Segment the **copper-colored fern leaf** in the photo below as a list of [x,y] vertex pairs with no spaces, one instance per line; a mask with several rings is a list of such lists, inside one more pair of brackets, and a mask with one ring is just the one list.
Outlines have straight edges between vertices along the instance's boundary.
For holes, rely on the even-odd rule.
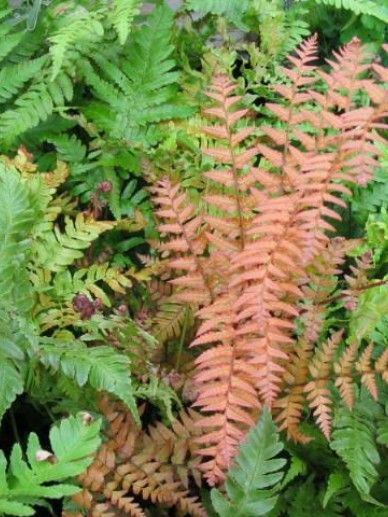
[[[333,362],[338,375],[337,386],[346,404],[352,406],[351,381],[356,351],[349,350],[335,363],[334,356],[341,339],[341,333],[334,334],[311,358],[314,343],[318,340],[323,321],[322,315],[327,299],[331,299],[347,246],[338,240],[330,240],[328,233],[335,228],[327,219],[341,221],[338,209],[347,206],[341,196],[350,196],[349,183],[364,183],[376,165],[378,130],[385,128],[384,117],[387,112],[385,92],[372,77],[360,74],[375,73],[383,78],[384,72],[376,65],[365,65],[362,49],[358,41],[353,41],[338,52],[330,63],[331,71],[317,73],[312,63],[316,56],[317,44],[315,36],[306,41],[290,60],[292,68],[283,70],[290,84],[274,87],[282,98],[282,104],[269,103],[266,107],[280,120],[280,126],[261,128],[264,137],[259,144],[251,144],[254,131],[243,121],[248,111],[237,106],[242,97],[235,95],[236,86],[223,74],[216,76],[208,94],[214,104],[203,112],[210,122],[201,129],[208,139],[204,154],[213,158],[217,165],[205,174],[207,179],[204,214],[197,216],[183,193],[167,179],[159,182],[155,190],[157,203],[162,207],[157,214],[166,220],[159,229],[176,237],[162,245],[162,250],[179,254],[167,260],[177,276],[172,282],[177,298],[198,306],[199,327],[192,345],[207,348],[196,360],[195,382],[198,393],[195,403],[202,415],[196,423],[203,433],[197,440],[198,454],[203,460],[201,467],[209,484],[213,485],[223,480],[243,437],[255,421],[263,402],[278,412],[278,422],[294,440],[307,441],[299,428],[305,396],[325,436],[329,438],[331,430],[331,392]],[[373,393],[373,384],[369,375],[373,367],[366,355],[358,363],[366,385]],[[371,103],[367,109],[356,108],[355,95],[362,88],[370,95]],[[302,314],[307,333],[296,344],[295,319]],[[386,376],[386,357],[374,363],[374,371]],[[276,402],[283,387],[286,395]],[[264,158],[257,167],[258,153]]]
[[276,417],[276,421],[279,425],[279,430],[286,430],[288,438],[296,442],[305,444],[310,442],[312,438],[304,434],[299,428],[305,401],[305,395],[304,390],[309,374],[309,366],[313,352],[313,342],[307,336],[301,338],[296,346],[295,351],[290,357],[286,369],[284,376],[284,395],[275,402],[274,407],[275,411],[280,410]]
[[335,353],[342,338],[342,331],[337,331],[316,352],[309,367],[312,380],[307,384],[304,389],[307,394],[309,405],[313,410],[317,422],[325,437],[330,439],[332,420],[331,409],[332,401],[329,386],[331,364]]
[[174,185],[166,178],[159,181],[156,186],[151,189],[154,195],[154,201],[160,208],[156,211],[156,215],[165,221],[159,225],[159,231],[163,234],[172,235],[173,237],[160,245],[160,249],[174,255],[168,262],[168,266],[173,270],[182,271],[186,274],[173,279],[171,283],[182,288],[174,297],[182,301],[201,305],[209,303],[213,296],[211,282],[208,273],[204,268],[202,257],[204,249],[204,242],[199,233],[202,223],[202,218],[195,215],[194,207],[189,202],[185,193],[181,192],[179,185]]
[[256,421],[251,411],[260,407],[255,388],[255,371],[248,361],[250,350],[247,351],[244,341],[238,335],[235,324],[236,314],[233,310],[233,298],[227,293],[219,298],[216,302],[206,309],[206,318],[193,345],[207,345],[219,342],[220,344],[202,353],[196,361],[197,371],[195,380],[198,391],[198,396],[194,406],[201,408],[202,412],[211,413],[210,416],[203,416],[198,423],[203,429],[203,436],[196,441],[202,446],[198,452],[205,460],[201,467],[209,484],[213,485],[223,480],[233,458],[237,452],[239,445],[245,434]]
[[[203,153],[214,158],[214,160],[223,167],[214,169],[203,174],[219,186],[219,191],[203,197],[208,204],[223,212],[223,216],[206,215],[205,219],[211,229],[207,235],[211,243],[223,250],[244,248],[246,227],[248,223],[247,216],[250,212],[249,203],[248,188],[255,180],[250,172],[250,167],[246,170],[257,153],[257,149],[253,146],[247,148],[240,151],[244,142],[254,131],[254,127],[248,127],[236,128],[237,124],[247,113],[248,109],[236,109],[236,104],[241,101],[241,96],[231,95],[238,86],[231,82],[227,76],[221,74],[216,76],[210,90],[206,94],[215,101],[215,106],[204,110],[204,115],[211,119],[217,119],[217,124],[200,127],[201,131],[216,141],[216,146],[203,148]],[[237,244],[234,248],[231,243]]]
[[334,365],[334,371],[336,375],[335,383],[346,406],[351,410],[354,406],[354,383],[353,368],[358,349],[358,343],[354,342],[347,347],[338,361]]
[[[299,187],[303,193],[301,204],[300,220],[303,228],[308,231],[308,239],[305,243],[305,263],[309,262],[314,255],[319,254],[328,239],[325,231],[334,231],[334,226],[325,219],[342,219],[334,209],[335,206],[346,207],[345,201],[339,197],[340,194],[351,195],[348,186],[342,185],[339,181],[358,183],[364,186],[371,178],[371,173],[376,166],[380,149],[375,145],[376,135],[374,129],[385,127],[382,121],[387,112],[387,92],[372,80],[363,81],[358,78],[361,73],[367,71],[369,66],[363,64],[364,53],[359,41],[352,41],[336,57],[336,61],[329,61],[333,68],[330,74],[320,73],[321,77],[327,82],[328,93],[324,96],[313,92],[311,96],[321,109],[321,113],[304,113],[305,117],[321,134],[324,127],[337,129],[337,134],[324,134],[317,142],[316,149],[307,156],[302,166],[303,175]],[[369,89],[373,103],[367,108],[354,108],[354,94],[365,87]],[[343,112],[338,115],[332,111],[339,108]],[[329,207],[329,202],[334,208]]]
[[377,360],[376,359],[375,366],[376,372],[381,376],[385,383],[388,383],[388,349],[385,349]]
[[[294,352],[290,354],[289,360],[285,366],[286,371],[283,377],[282,396],[275,403],[274,407],[275,411],[281,410],[276,417],[281,429],[285,429],[289,438],[297,442],[306,443],[312,439],[300,432],[299,425],[305,403],[305,392],[304,388],[308,381],[309,375],[309,367],[313,353],[314,344],[318,342],[324,321],[324,317],[326,310],[325,302],[334,290],[337,282],[337,274],[341,273],[341,266],[345,259],[345,253],[357,245],[359,241],[347,241],[343,238],[335,238],[330,241],[320,255],[316,256],[306,272],[309,281],[308,285],[302,287],[304,296],[300,319],[304,326],[303,334],[299,339]],[[345,358],[337,365],[339,388],[343,387],[345,396],[345,390],[349,385],[353,387],[353,377],[351,376],[353,364],[349,365],[350,371],[346,370]],[[352,356],[353,361],[356,356]],[[348,388],[347,393],[351,392]]]
[[355,366],[357,371],[361,376],[361,382],[367,389],[373,398],[376,400],[378,399],[378,391],[377,387],[376,376],[372,363],[372,354],[374,350],[374,346],[371,342],[364,350]]
[[239,286],[241,290],[236,305],[238,311],[239,333],[245,340],[252,353],[251,363],[257,370],[258,381],[257,385],[261,398],[268,406],[272,405],[280,390],[279,386],[283,369],[280,363],[287,358],[287,350],[294,342],[290,334],[294,328],[293,319],[299,314],[295,304],[303,295],[299,287],[300,279],[303,275],[303,270],[299,267],[301,252],[299,243],[304,233],[294,224],[295,208],[298,196],[286,195],[271,199],[265,199],[256,191],[257,203],[260,212],[253,221],[251,227],[247,233],[252,239],[241,252],[235,254],[231,262],[235,270],[235,275],[231,286]]
[[246,109],[235,109],[241,97],[232,94],[236,88],[224,75],[217,75],[208,95],[215,102],[215,106],[204,111],[206,117],[218,120],[216,124],[203,127],[202,131],[216,141],[216,146],[204,148],[204,153],[213,157],[220,166],[204,174],[212,181],[210,193],[204,197],[210,213],[204,216],[208,228],[207,237],[212,258],[208,265],[222,272],[216,290],[217,295],[213,302],[199,311],[198,316],[203,320],[192,346],[213,346],[196,359],[197,373],[195,378],[198,394],[195,404],[206,414],[198,423],[203,430],[203,435],[198,441],[201,447],[198,454],[204,458],[201,467],[209,484],[213,485],[222,481],[244,435],[255,422],[254,411],[260,408],[255,386],[257,380],[255,369],[248,363],[252,352],[245,339],[241,337],[236,302],[242,287],[233,285],[234,272],[231,263],[233,255],[247,244],[247,233],[253,217],[252,210],[255,201],[248,190],[256,180],[251,174],[250,163],[258,151],[252,146],[240,151],[241,146],[254,130],[248,127],[238,127],[238,121],[247,113]]
[[182,413],[171,430],[159,423],[149,429],[149,434],[141,430],[134,422],[130,413],[119,403],[114,403],[105,398],[101,402],[101,408],[109,424],[107,435],[108,439],[100,448],[93,463],[80,478],[81,483],[84,488],[83,492],[74,496],[74,501],[89,510],[91,515],[109,515],[108,511],[119,511],[133,517],[142,517],[146,515],[135,498],[176,507],[194,517],[206,517],[206,513],[196,497],[189,494],[188,488],[188,476],[195,473],[195,479],[200,482],[200,472],[196,467],[198,460],[193,455],[197,446],[194,439],[200,431],[194,424],[200,416],[193,411]]
[[[315,35],[305,41],[296,52],[296,56],[289,56],[289,61],[293,67],[281,69],[290,80],[290,84],[280,84],[274,86],[274,90],[285,99],[286,106],[276,103],[267,103],[266,107],[283,123],[282,127],[263,126],[259,128],[272,140],[272,145],[261,143],[257,144],[257,149],[270,163],[275,169],[281,171],[281,181],[285,189],[294,188],[298,175],[301,163],[304,159],[303,154],[291,141],[299,138],[308,151],[314,144],[314,140],[305,132],[299,130],[298,125],[303,119],[301,115],[301,107],[308,99],[306,92],[306,87],[310,87],[318,79],[313,73],[316,67],[312,64],[317,58],[317,37]],[[266,172],[259,168],[260,173]],[[261,182],[260,177],[256,178]]]

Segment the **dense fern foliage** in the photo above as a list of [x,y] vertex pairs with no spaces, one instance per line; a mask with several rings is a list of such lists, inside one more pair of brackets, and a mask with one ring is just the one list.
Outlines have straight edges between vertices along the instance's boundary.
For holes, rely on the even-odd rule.
[[238,516],[387,516],[388,507],[388,336],[387,67],[387,11],[384,2],[339,0],[151,0],[0,0],[0,217],[0,515],[59,515],[63,517]]

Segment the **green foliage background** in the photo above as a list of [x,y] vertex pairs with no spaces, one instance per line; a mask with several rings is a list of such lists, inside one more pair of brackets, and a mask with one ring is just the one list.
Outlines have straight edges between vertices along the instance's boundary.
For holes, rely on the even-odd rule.
[[[139,422],[138,401],[148,401],[150,419],[172,420],[184,397],[170,388],[157,355],[162,333],[173,338],[163,353],[178,372],[183,365],[182,346],[189,338],[189,311],[177,318],[173,307],[168,307],[156,330],[147,326],[147,314],[152,313],[153,302],[148,282],[156,270],[149,244],[157,235],[147,184],[167,171],[178,179],[198,204],[203,186],[201,174],[210,164],[200,156],[201,139],[197,135],[204,89],[211,79],[214,62],[220,62],[246,90],[245,99],[260,115],[264,101],[272,99],[271,85],[280,79],[282,59],[308,34],[318,31],[322,64],[333,49],[357,36],[383,57],[380,46],[387,41],[388,4],[386,0],[186,0],[173,10],[162,0],[144,4],[139,0],[0,1],[0,214],[0,415],[3,419],[2,435],[14,437],[3,442],[11,465],[7,471],[4,452],[0,456],[0,514],[29,515],[47,499],[67,497],[77,489],[71,479],[85,469],[99,444],[100,420],[85,428],[79,415],[54,423],[65,414],[75,415],[80,411],[96,411],[98,394],[106,391],[124,401]],[[213,509],[222,517],[230,515],[325,515],[385,516],[388,511],[388,398],[376,404],[360,389],[356,408],[352,413],[338,405],[335,416],[333,440],[329,446],[313,428],[307,430],[317,438],[307,446],[282,445],[268,413],[251,433],[226,481],[226,492],[212,490]],[[365,190],[357,188],[339,233],[364,239],[355,255],[371,250],[374,264],[370,279],[381,280],[388,274],[388,207],[387,152],[375,177]],[[357,310],[347,315],[341,307],[329,316],[332,326],[345,325],[350,337],[377,343],[381,349],[388,346],[387,286],[380,286],[362,293]],[[35,461],[36,451],[42,448],[35,432],[41,432],[46,442],[50,427],[49,442],[59,462],[44,468]],[[80,293],[104,306],[85,319],[74,309],[74,300]],[[27,407],[33,423],[20,435],[18,416]],[[82,215],[90,211],[107,223],[88,226]],[[61,174],[61,162],[66,162],[69,173]],[[43,175],[53,170],[51,184]],[[71,444],[66,452],[60,448],[64,442]],[[35,169],[30,168],[29,152],[33,157]],[[150,254],[144,266],[143,255]]]

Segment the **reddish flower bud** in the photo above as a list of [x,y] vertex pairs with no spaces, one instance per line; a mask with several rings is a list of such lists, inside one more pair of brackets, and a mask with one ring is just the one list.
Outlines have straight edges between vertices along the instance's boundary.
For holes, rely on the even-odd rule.
[[108,193],[112,191],[112,183],[109,181],[106,180],[99,183],[98,188],[99,191],[104,193]]
[[125,304],[121,304],[117,309],[120,314],[120,315],[125,316],[128,314],[129,310],[128,311],[128,306]]

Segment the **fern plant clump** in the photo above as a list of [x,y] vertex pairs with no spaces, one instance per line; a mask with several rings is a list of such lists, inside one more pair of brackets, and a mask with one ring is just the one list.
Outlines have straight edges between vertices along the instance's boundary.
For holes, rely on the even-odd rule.
[[239,516],[297,517],[309,514],[383,517],[387,514],[388,378],[388,208],[386,190],[388,108],[385,36],[371,34],[386,23],[386,12],[377,2],[255,0],[154,2],[112,0],[52,2],[0,2],[0,300],[0,514],[74,517]]

